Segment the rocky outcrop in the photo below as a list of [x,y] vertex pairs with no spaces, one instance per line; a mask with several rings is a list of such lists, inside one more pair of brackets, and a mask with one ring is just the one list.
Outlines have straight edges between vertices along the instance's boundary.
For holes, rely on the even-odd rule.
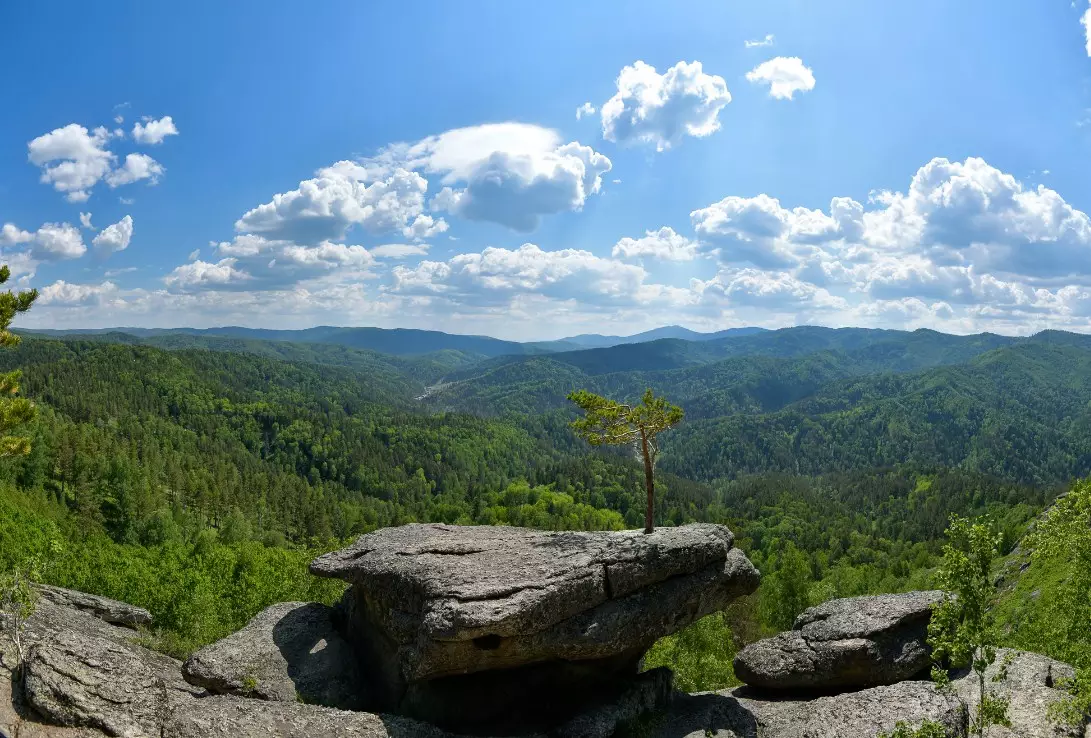
[[95,728],[111,736],[129,736],[152,735],[178,705],[204,693],[182,681],[178,662],[139,647],[71,630],[63,630],[47,640],[40,641],[31,646],[23,666],[23,688],[27,702],[40,714],[52,723],[63,726]]
[[106,623],[134,628],[151,625],[153,621],[152,615],[148,610],[115,600],[49,585],[35,585],[40,598],[62,607],[83,611]]
[[[1074,677],[1074,671],[1071,666],[1039,654],[1008,649],[998,649],[997,660],[985,671],[986,688],[1009,700],[1008,715],[1012,727],[992,726],[988,732],[989,738],[1084,738],[1085,726],[1062,725],[1046,718],[1049,706],[1064,698],[1067,694],[1059,688],[1061,681]],[[975,674],[965,673],[956,678],[953,684],[955,692],[972,709],[976,708],[979,690]],[[1091,723],[1085,729],[1091,732]]]
[[188,682],[218,694],[232,694],[274,701],[303,702],[350,710],[360,710],[369,708],[368,693],[355,652],[342,638],[335,627],[333,608],[317,603],[290,602],[274,605],[261,612],[241,630],[193,654],[183,665],[183,675]]
[[[411,682],[401,700],[404,712],[426,714],[429,720],[306,704],[304,692],[334,701],[348,693],[365,694],[343,670],[351,651],[334,630],[344,615],[324,606],[288,602],[265,609],[241,631],[197,653],[184,668],[193,685],[182,679],[182,663],[140,646],[138,632],[100,620],[87,609],[76,609],[43,597],[24,631],[30,644],[25,662],[14,675],[0,638],[0,738],[228,738],[327,738],[350,735],[372,738],[455,738],[464,731],[442,727],[461,713],[466,730],[474,735],[531,738],[604,738],[636,734],[650,738],[800,738],[871,738],[903,721],[915,726],[928,719],[943,724],[950,738],[966,737],[968,708],[976,706],[976,676],[955,673],[952,691],[941,691],[928,681],[906,681],[874,687],[825,687],[840,693],[753,687],[692,695],[673,693],[671,671],[661,668],[636,675],[632,652],[623,652],[612,658],[568,661],[559,659]],[[989,738],[1087,738],[1088,726],[1062,726],[1048,720],[1048,707],[1064,696],[1057,683],[1073,674],[1069,666],[1036,654],[1002,650],[986,676],[987,687],[1008,699],[1011,728],[990,728]],[[936,593],[916,593],[895,598],[859,598],[828,603],[801,615],[795,632],[806,633],[810,643],[882,639],[912,619],[908,615]],[[370,664],[357,658],[354,665],[366,678]],[[660,582],[688,579],[689,574],[674,574]],[[532,710],[511,712],[515,702]],[[240,692],[215,696],[211,690]]]
[[426,525],[409,525],[366,534],[350,547],[315,559],[310,570],[318,576],[342,578],[353,585],[355,629],[377,632],[392,642],[391,659],[404,682],[518,666],[558,658],[572,660],[604,658],[640,648],[756,589],[759,575],[743,554],[733,547],[733,535],[723,526],[699,525],[660,529],[648,536],[634,530],[612,533],[553,533],[509,527]]
[[892,730],[898,721],[918,724],[925,720],[932,720],[944,726],[951,738],[966,736],[967,713],[961,702],[954,696],[942,693],[930,682],[908,681],[897,684],[877,687],[836,695],[806,699],[756,695],[746,687],[722,692],[679,696],[671,710],[651,725],[654,738],[703,738],[710,736],[727,738],[874,738],[878,732]]
[[518,715],[535,728],[579,712],[588,700],[635,677],[642,654],[657,640],[757,589],[759,574],[742,552],[734,548],[732,532],[720,525],[696,525],[661,529],[647,536],[636,530],[610,533],[552,532],[490,526],[408,525],[362,536],[351,547],[317,558],[310,567],[313,574],[344,579],[352,585],[344,597],[345,633],[366,663],[375,665],[375,690],[383,707],[452,729],[479,732],[504,729],[506,716]]
[[927,629],[933,606],[942,596],[942,592],[930,591],[833,600],[805,611],[797,618],[793,629],[750,645],[740,651],[734,662],[735,675],[748,685],[769,689],[791,689],[841,690],[892,684],[917,676],[930,667],[930,650],[926,643]]

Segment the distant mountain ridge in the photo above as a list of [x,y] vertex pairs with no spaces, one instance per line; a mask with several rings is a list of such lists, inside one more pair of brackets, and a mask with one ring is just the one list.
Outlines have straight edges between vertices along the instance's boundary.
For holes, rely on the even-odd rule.
[[670,325],[627,336],[592,334],[581,334],[560,339],[560,342],[576,344],[586,348],[604,348],[624,344],[640,343],[669,338],[693,341],[705,341],[731,337],[745,336],[768,331],[769,329],[757,327],[739,327],[708,333],[697,332],[677,325]]
[[143,339],[182,335],[296,343],[314,343],[331,344],[393,355],[410,356],[453,350],[488,358],[502,356],[523,356],[642,343],[669,338],[690,341],[706,341],[765,332],[763,328],[733,328],[711,333],[700,333],[676,325],[662,327],[629,336],[613,336],[587,334],[551,341],[523,342],[511,341],[480,335],[455,334],[431,330],[397,328],[316,326],[312,328],[291,330],[263,329],[229,326],[210,328],[148,328],[126,327],[95,329],[30,329],[22,332],[49,336],[95,336],[123,334]]
[[106,334],[123,334],[144,338],[178,335],[211,336],[250,340],[302,343],[332,344],[399,356],[421,355],[446,350],[454,350],[486,357],[509,355],[529,355],[576,349],[581,346],[562,342],[531,342],[523,343],[476,335],[466,335],[419,329],[321,326],[296,330],[261,329],[233,326],[203,329],[189,328],[156,329],[124,327],[100,329],[44,330],[28,330],[23,332],[48,336],[92,336]]

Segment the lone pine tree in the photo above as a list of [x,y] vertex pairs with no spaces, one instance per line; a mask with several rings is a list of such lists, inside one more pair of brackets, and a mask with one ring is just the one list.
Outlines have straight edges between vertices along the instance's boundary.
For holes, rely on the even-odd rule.
[[632,445],[636,447],[643,460],[647,498],[644,533],[649,534],[654,531],[654,488],[653,469],[659,453],[658,434],[676,425],[683,419],[684,413],[682,409],[667,402],[665,398],[655,396],[650,388],[644,392],[641,404],[631,405],[616,402],[585,390],[573,391],[567,398],[581,408],[586,415],[571,424],[577,435],[586,440],[593,446],[608,445]]

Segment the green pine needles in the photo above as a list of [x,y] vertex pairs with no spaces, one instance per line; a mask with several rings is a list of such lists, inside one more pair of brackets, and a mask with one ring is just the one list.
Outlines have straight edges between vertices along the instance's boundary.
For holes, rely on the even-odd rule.
[[[14,430],[32,420],[35,415],[35,407],[28,399],[17,397],[21,375],[18,369],[0,375],[0,458],[24,455],[30,452],[30,443],[28,438],[11,434]],[[19,344],[19,337],[8,329],[17,315],[28,311],[38,296],[37,290],[15,292],[8,290],[0,293],[0,347],[13,347]],[[0,285],[5,284],[10,277],[10,269],[5,264],[0,270]]]
[[683,419],[684,413],[682,409],[667,402],[665,398],[655,396],[650,388],[644,392],[641,405],[628,405],[613,401],[585,390],[574,391],[566,397],[582,409],[586,415],[571,424],[577,435],[586,440],[593,446],[610,445],[634,445],[643,459],[647,497],[644,533],[649,534],[654,531],[654,488],[653,469],[660,452],[658,434],[678,424]]

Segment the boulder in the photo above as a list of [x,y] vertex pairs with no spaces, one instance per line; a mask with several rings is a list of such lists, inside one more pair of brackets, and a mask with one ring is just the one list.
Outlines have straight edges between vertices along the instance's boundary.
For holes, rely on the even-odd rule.
[[943,596],[939,590],[833,600],[804,611],[796,620],[793,629],[747,646],[738,653],[734,662],[735,675],[749,686],[770,689],[843,690],[897,683],[921,674],[930,667],[930,649],[925,642],[933,605]]
[[508,668],[558,659],[573,661],[609,658],[625,653],[640,654],[655,641],[757,589],[760,574],[734,545],[730,530],[713,524],[659,529],[649,536],[637,531],[603,533],[549,532],[507,527],[431,525],[417,524],[385,529],[360,537],[351,547],[316,558],[310,567],[313,574],[344,579],[353,585],[348,594],[349,632],[383,663],[392,665],[386,679],[397,687],[427,679]]
[[151,625],[153,621],[151,613],[145,609],[112,599],[48,585],[35,585],[40,598],[62,607],[83,611],[106,623],[134,628]]
[[[1049,706],[1065,697],[1066,693],[1058,687],[1063,680],[1070,679],[1076,674],[1071,666],[1039,654],[1008,649],[998,649],[997,659],[986,671],[986,688],[1009,700],[1008,715],[1012,727],[992,726],[985,734],[991,738],[1083,738],[1086,730],[1091,730],[1091,721],[1086,720],[1080,725],[1065,725],[1050,720],[1048,714]],[[972,710],[976,708],[979,696],[976,675],[965,671],[953,680],[954,691]]]
[[[0,637],[0,736],[24,738],[100,738],[107,734],[90,727],[67,727],[44,724],[22,690],[18,688],[24,669],[12,673],[17,661],[14,649],[8,638]],[[26,624],[24,635],[27,644],[31,645],[52,639],[62,632],[69,631],[118,643],[129,644],[138,636],[136,631],[104,622],[86,611],[57,605],[51,599],[39,598],[33,613]],[[158,654],[147,652],[147,657],[154,660],[162,668],[176,668],[177,663]],[[13,677],[20,677],[14,684]]]
[[288,602],[271,606],[254,617],[243,629],[194,653],[183,665],[183,676],[188,682],[218,694],[233,694],[267,700],[295,702],[298,698],[304,702],[349,710],[367,709],[368,704],[367,691],[355,653],[335,629],[333,608],[317,603]]
[[438,725],[447,730],[493,736],[509,730],[547,730],[574,718],[599,699],[615,697],[636,679],[641,656],[657,640],[757,589],[759,574],[742,552],[734,548],[732,532],[720,525],[696,525],[660,529],[649,535],[636,531],[602,533],[538,531],[524,528],[413,524],[361,536],[351,547],[316,558],[310,569],[315,575],[342,578],[351,584],[343,599],[344,633],[374,678],[374,693],[381,708]]
[[646,726],[648,733],[656,738],[796,738],[874,738],[879,731],[891,731],[900,720],[915,726],[928,719],[944,725],[949,738],[961,738],[967,734],[967,712],[957,697],[940,692],[932,682],[908,681],[898,684],[882,686],[836,695],[803,699],[784,696],[760,695],[745,687],[722,692],[677,696],[671,709]]
[[60,726],[93,728],[111,736],[133,737],[157,734],[165,719],[183,703],[190,702],[205,693],[181,680],[179,662],[135,645],[68,629],[39,640],[30,647],[22,667],[23,691],[26,702],[47,721]]
[[162,732],[163,738],[342,738],[346,736],[357,738],[447,738],[448,734],[431,726],[405,718],[361,712],[352,712],[293,702],[268,702],[231,696],[215,696],[197,700],[185,710],[174,714]]

